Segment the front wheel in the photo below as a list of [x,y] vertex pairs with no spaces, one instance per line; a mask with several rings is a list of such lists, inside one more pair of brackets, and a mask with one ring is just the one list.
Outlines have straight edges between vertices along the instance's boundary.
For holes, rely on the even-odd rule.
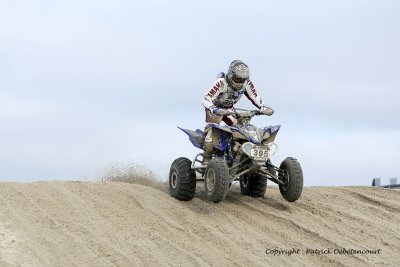
[[170,195],[179,200],[187,201],[192,199],[195,193],[196,187],[196,175],[195,171],[191,167],[191,160],[182,157],[175,160],[171,165],[169,176],[169,189]]
[[302,192],[303,186],[303,174],[301,166],[298,161],[294,158],[288,157],[281,163],[280,168],[282,171],[280,174],[280,179],[286,184],[282,185],[279,185],[279,190],[284,199],[290,202],[293,202],[299,199]]
[[229,169],[225,161],[221,158],[213,158],[208,164],[206,169],[205,174],[204,186],[207,197],[211,202],[217,203],[221,201],[225,198],[229,188]]

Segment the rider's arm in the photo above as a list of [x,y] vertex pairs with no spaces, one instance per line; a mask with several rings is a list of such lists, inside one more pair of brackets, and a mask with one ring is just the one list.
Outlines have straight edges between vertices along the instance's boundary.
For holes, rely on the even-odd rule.
[[216,110],[216,107],[214,103],[217,98],[225,89],[224,83],[224,79],[222,78],[220,78],[207,90],[202,101],[203,106],[207,109],[208,109],[213,113],[214,110]]
[[265,115],[272,115],[274,112],[272,108],[266,106],[262,100],[260,96],[256,90],[253,84],[250,80],[246,81],[246,82],[244,86],[245,92],[246,97],[253,103],[253,105],[260,109]]
[[249,79],[245,84],[244,87],[245,94],[248,99],[253,103],[253,105],[260,109],[264,108],[265,106],[260,96],[256,90],[253,84]]

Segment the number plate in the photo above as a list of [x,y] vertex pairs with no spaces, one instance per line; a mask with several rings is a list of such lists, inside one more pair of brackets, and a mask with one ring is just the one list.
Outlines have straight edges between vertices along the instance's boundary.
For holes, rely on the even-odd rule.
[[265,146],[259,146],[257,147],[253,147],[255,148],[251,149],[251,156],[256,160],[261,160],[265,161],[268,160],[268,148]]

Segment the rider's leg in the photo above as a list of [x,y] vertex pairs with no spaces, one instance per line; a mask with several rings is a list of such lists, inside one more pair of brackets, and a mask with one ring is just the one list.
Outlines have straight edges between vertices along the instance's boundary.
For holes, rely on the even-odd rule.
[[213,145],[212,132],[212,128],[210,125],[206,125],[205,130],[205,138],[203,148],[204,152],[203,157],[203,164],[207,164],[211,159],[212,154],[213,150]]
[[231,116],[225,116],[224,115],[223,120],[225,123],[226,124],[229,126],[231,126],[236,124],[239,122],[236,119]]
[[203,164],[207,164],[211,159],[213,150],[213,146],[212,129],[210,123],[215,123],[219,124],[221,122],[222,118],[222,117],[212,114],[207,108],[206,110],[206,123],[207,123],[205,127],[205,138],[203,147],[204,153],[204,157]]

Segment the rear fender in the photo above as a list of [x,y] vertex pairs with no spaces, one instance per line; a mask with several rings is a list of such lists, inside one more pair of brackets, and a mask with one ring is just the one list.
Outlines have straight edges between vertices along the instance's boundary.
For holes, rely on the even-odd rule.
[[178,127],[181,130],[189,136],[189,139],[194,146],[201,149],[203,148],[204,142],[205,137],[204,132],[199,129],[198,129],[195,131]]

